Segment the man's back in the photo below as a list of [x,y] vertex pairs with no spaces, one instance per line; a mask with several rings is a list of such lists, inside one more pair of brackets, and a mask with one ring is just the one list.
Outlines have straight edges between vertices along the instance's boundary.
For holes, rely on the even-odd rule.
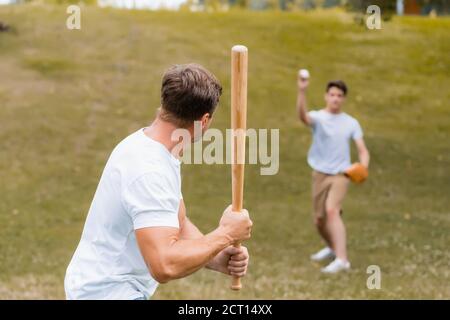
[[162,144],[151,139],[141,129],[126,138],[116,146],[107,162],[91,205],[80,242],[67,271],[65,282],[67,299],[133,299],[151,296],[157,287],[157,283],[150,274],[137,244],[134,230],[145,227],[160,226],[178,227],[178,207],[181,196],[180,163]]

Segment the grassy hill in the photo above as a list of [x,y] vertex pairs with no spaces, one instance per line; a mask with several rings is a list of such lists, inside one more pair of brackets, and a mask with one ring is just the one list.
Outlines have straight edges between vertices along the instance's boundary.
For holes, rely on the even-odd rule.
[[[65,28],[66,15],[64,6],[26,5],[0,8],[0,20],[13,26],[12,32],[0,33],[0,227],[0,298],[64,298],[63,281],[65,270],[80,238],[84,220],[104,165],[112,149],[123,137],[149,123],[158,106],[161,74],[169,66],[176,63],[199,62],[214,72],[224,85],[224,94],[213,125],[221,130],[229,127],[230,47],[239,43],[249,46],[250,60],[248,125],[254,128],[280,128],[280,170],[276,176],[260,176],[258,165],[247,166],[245,204],[254,219],[253,239],[247,243],[252,255],[249,274],[244,280],[244,289],[238,293],[228,290],[230,278],[205,270],[187,278],[161,286],[154,298],[287,298],[292,299],[341,298],[450,298],[449,280],[450,168],[450,55],[450,19],[403,18],[384,23],[382,30],[371,31],[354,23],[351,16],[340,12],[282,13],[272,12],[186,13],[103,10],[93,7],[82,7],[82,31],[71,31]],[[372,158],[370,180],[362,186],[352,186],[345,203],[345,216],[349,237],[349,253],[353,268],[350,273],[331,277],[320,274],[319,267],[308,260],[309,255],[322,246],[312,224],[310,196],[310,170],[305,162],[311,133],[300,125],[295,113],[296,73],[299,67],[308,67],[313,77],[309,95],[310,107],[322,107],[324,86],[327,80],[337,78],[346,80],[351,90],[345,110],[360,120]],[[185,165],[182,169],[184,194],[189,216],[204,231],[214,229],[222,211],[231,200],[230,167],[225,165]],[[382,290],[367,290],[368,265],[379,265],[382,272]]]

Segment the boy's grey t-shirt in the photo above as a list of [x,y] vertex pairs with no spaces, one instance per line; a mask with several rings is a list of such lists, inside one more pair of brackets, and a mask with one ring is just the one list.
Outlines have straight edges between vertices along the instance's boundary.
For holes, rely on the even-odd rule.
[[363,137],[363,133],[359,122],[354,118],[343,112],[336,114],[323,110],[313,111],[308,112],[312,122],[313,141],[308,154],[308,163],[314,170],[328,174],[337,174],[346,170],[351,165],[350,144],[350,139],[356,140]]
[[67,269],[65,280],[66,299],[134,299],[151,296],[159,285],[151,276],[139,249],[134,230],[149,227],[170,227],[179,228],[178,211],[181,198],[180,162],[160,143],[146,136],[142,128],[126,138],[116,146],[107,163],[98,186],[88,214],[80,242]]

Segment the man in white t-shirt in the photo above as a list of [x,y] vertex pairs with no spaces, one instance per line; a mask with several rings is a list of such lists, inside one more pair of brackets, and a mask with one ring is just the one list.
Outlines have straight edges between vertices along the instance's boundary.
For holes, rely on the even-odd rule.
[[[79,244],[67,269],[65,280],[66,299],[147,299],[151,297],[159,284],[187,276],[204,267],[230,275],[242,277],[246,273],[249,257],[246,247],[234,248],[233,243],[249,239],[252,223],[246,210],[239,214],[233,213],[230,205],[224,212],[217,228],[204,236],[187,217],[181,191],[179,154],[173,154],[180,141],[172,139],[172,133],[179,128],[187,129],[193,137],[194,121],[200,121],[203,132],[208,128],[222,91],[221,85],[214,75],[198,64],[175,65],[167,70],[163,77],[161,92],[161,105],[156,118],[149,127],[140,129],[123,140],[114,149],[107,162],[93,199]],[[189,144],[200,137],[195,137],[181,143]]]
[[341,110],[343,106],[347,92],[347,87],[343,81],[332,81],[327,84],[325,96],[326,107],[318,111],[308,111],[306,105],[306,91],[309,83],[308,79],[299,77],[298,84],[297,110],[301,121],[312,129],[313,139],[308,155],[308,163],[313,170],[312,177],[313,181],[312,186],[314,221],[318,231],[327,246],[310,257],[314,261],[321,261],[331,258],[335,259],[321,271],[325,273],[336,273],[350,268],[350,263],[347,256],[345,227],[341,216],[342,204],[347,191],[349,180],[343,173],[351,166],[350,147],[350,140],[354,141],[358,150],[359,162],[368,169],[369,161],[369,153],[364,142],[362,130],[357,120]]

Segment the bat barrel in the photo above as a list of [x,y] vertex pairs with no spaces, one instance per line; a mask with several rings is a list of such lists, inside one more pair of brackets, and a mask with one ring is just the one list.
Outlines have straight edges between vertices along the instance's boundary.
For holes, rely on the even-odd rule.
[[[243,208],[244,173],[245,159],[246,117],[247,119],[247,89],[248,67],[248,50],[245,46],[237,45],[231,49],[231,114],[232,136],[232,144],[231,148],[232,152],[232,211],[240,212]],[[242,287],[240,277],[233,277],[232,282],[231,289],[239,291]],[[239,242],[234,246],[240,247]]]

